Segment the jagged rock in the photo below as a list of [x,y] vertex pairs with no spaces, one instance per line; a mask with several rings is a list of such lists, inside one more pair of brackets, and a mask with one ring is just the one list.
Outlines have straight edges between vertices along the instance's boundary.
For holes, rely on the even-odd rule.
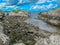
[[[40,29],[38,27],[25,23],[24,20],[28,19],[24,16],[7,16],[5,17],[4,17],[2,22],[3,26],[4,35],[5,35],[9,37],[10,40],[9,45],[58,45],[59,44],[60,45],[59,40],[60,42],[60,38],[58,37],[60,37],[59,33],[58,35],[56,31],[56,33],[51,33],[47,31]],[[4,37],[5,37],[6,36],[4,36]],[[56,42],[57,42],[57,43],[56,44]]]
[[60,26],[60,9],[57,10],[56,10],[49,12],[44,12],[39,14],[38,19],[41,19],[53,25]]
[[0,45],[3,45],[3,43],[1,39],[0,40]]
[[[31,25],[28,24],[23,21],[22,20],[19,16],[19,18],[15,16],[16,17],[7,16],[9,17],[5,17],[3,21],[2,20],[4,29],[4,35],[5,33],[8,37],[9,35],[10,41],[10,45],[22,45],[23,42],[23,45],[60,45],[60,34],[56,33],[51,33],[47,31],[42,30],[35,26]],[[13,20],[12,21],[12,19],[13,19]]]
[[3,15],[1,13],[0,15],[0,19],[1,19]]
[[28,19],[26,18],[30,17],[30,13],[29,12],[21,11],[17,12],[19,13],[12,12],[14,11],[10,12],[4,12],[0,11],[3,13],[0,13],[0,18],[2,21],[4,17],[7,16],[12,16],[10,17],[14,16],[18,16],[22,18],[23,19]]
[[0,40],[3,45],[9,45],[9,37],[6,35],[2,33],[0,35],[0,39],[2,40]]
[[4,14],[1,10],[0,15],[0,20],[2,20],[4,16]]
[[15,43],[17,44],[13,44],[16,45],[26,45],[23,43]]
[[51,34],[49,37],[45,38],[40,38],[42,37],[38,38],[38,39],[36,44],[34,45],[60,45],[60,35],[58,34]]
[[[9,35],[10,41],[10,45],[11,45],[18,42],[23,42],[24,44],[29,45],[34,45],[36,41],[34,40],[35,34],[35,33],[31,31],[35,30],[39,30],[37,28],[30,25],[29,25],[23,21],[21,20],[24,20],[20,17],[12,16],[7,16],[9,17],[5,17],[3,21],[2,20],[4,31],[4,35],[5,33],[8,37]],[[20,41],[20,40],[21,40],[22,41]]]
[[1,25],[1,21],[0,24],[0,45],[8,45],[9,43],[9,37],[3,33],[3,26]]
[[9,12],[9,16],[23,16],[28,17],[30,14],[29,13],[25,11],[21,11],[17,13],[16,13],[12,11],[13,12]]

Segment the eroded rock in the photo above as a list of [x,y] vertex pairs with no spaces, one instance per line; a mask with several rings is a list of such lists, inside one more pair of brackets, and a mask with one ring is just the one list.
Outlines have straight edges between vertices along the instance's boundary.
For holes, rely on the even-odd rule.
[[[2,22],[3,22],[4,32],[8,37],[9,35],[10,41],[10,45],[22,45],[21,43],[25,43],[23,45],[60,45],[59,41],[60,43],[60,34],[56,33],[51,33],[47,31],[39,29],[38,27],[31,25],[28,24],[23,21],[22,20],[19,16],[19,18],[15,16],[14,17],[8,16],[10,17],[6,17]],[[13,20],[12,21],[12,19],[13,19]]]
[[0,40],[0,45],[3,45],[3,43],[1,39]]
[[[29,45],[34,45],[36,41],[34,40],[35,34],[36,33],[32,32],[34,30],[39,30],[35,28],[37,27],[34,27],[30,25],[29,25],[23,21],[24,20],[20,18],[22,17],[11,16],[13,17],[10,16],[9,17],[5,17],[3,21],[1,22],[3,22],[4,32],[8,37],[9,35],[10,41],[10,45],[11,45],[18,42],[23,42],[24,44]],[[30,31],[30,30],[31,30],[32,31]],[[21,40],[22,41],[20,41],[20,40]]]
[[53,25],[60,26],[60,10],[59,12],[60,9],[56,10],[54,10],[54,11],[41,13],[39,14],[38,19],[41,19]]
[[1,25],[1,21],[0,24],[0,45],[8,45],[9,43],[9,37],[3,33],[3,26]]
[[[8,45],[60,45],[59,41],[60,42],[60,38],[59,37],[60,37],[60,34],[58,34],[57,32],[54,33],[55,32],[52,33],[38,28],[39,27],[33,26],[34,25],[28,24],[23,21],[29,18],[26,18],[25,16],[7,16],[3,18],[2,24],[3,24],[3,31],[4,31],[4,34],[1,35],[5,35],[3,36],[3,39],[7,40],[6,39],[11,39],[9,40],[9,44]],[[2,40],[0,44],[2,43]],[[6,37],[9,37],[9,38]],[[2,36],[1,37],[2,37]],[[4,41],[5,42],[5,41]],[[7,45],[7,44],[6,45]]]
[[26,45],[23,43],[15,43],[17,44],[13,44],[16,45]]
[[60,35],[58,34],[53,34],[51,35],[47,38],[40,38],[38,39],[36,44],[34,45],[60,45]]

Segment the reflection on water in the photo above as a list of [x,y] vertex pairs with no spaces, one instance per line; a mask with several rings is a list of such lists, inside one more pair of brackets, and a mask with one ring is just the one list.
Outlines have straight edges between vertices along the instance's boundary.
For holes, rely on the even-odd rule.
[[27,22],[25,23],[31,24],[38,27],[42,30],[45,30],[49,32],[58,32],[56,31],[60,30],[59,28],[58,30],[58,28],[47,23],[42,20],[35,19],[33,18],[37,18],[38,14],[39,13],[31,13],[31,18],[30,18],[24,21]]
[[37,18],[37,17],[39,13],[40,12],[35,13],[37,12],[32,12],[30,16],[32,17],[30,18]]
[[42,30],[45,30],[51,32],[57,32],[57,29],[54,27],[44,22],[44,21],[31,18],[28,19],[24,22],[28,22],[26,23],[31,24],[38,27]]

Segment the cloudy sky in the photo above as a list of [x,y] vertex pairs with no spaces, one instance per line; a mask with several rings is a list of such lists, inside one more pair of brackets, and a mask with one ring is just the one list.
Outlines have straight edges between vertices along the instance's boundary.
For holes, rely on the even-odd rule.
[[[20,9],[30,11],[43,11],[51,9],[57,7],[57,5],[56,0],[0,0],[0,10],[7,10],[11,11],[9,10]],[[58,2],[59,2],[59,1],[58,0]]]

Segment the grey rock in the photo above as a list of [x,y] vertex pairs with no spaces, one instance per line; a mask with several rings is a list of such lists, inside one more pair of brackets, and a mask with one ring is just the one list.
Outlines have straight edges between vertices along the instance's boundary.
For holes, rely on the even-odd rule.
[[21,11],[17,13],[13,12],[9,12],[9,16],[23,16],[28,17],[29,15],[29,13],[24,11]]
[[8,45],[9,43],[9,37],[3,33],[3,27],[0,21],[0,45]]
[[[23,21],[23,19],[24,18],[24,21],[26,17],[21,18],[23,17],[15,16],[8,16],[3,18],[5,19],[2,21],[4,30],[4,34],[8,35],[8,36],[10,39],[10,45],[11,45],[15,44],[13,43],[22,42],[27,45],[34,45],[35,44],[35,40],[34,39],[35,35],[33,31],[32,33],[32,30],[37,30],[36,27],[34,27],[30,25],[29,25]],[[30,32],[30,30],[31,30],[31,31]],[[20,40],[21,40],[22,41],[20,41]]]
[[3,43],[1,39],[0,40],[0,45],[3,45]]
[[60,26],[60,13],[59,9],[57,10],[56,10],[49,12],[44,12],[39,14],[38,19],[41,19],[53,25]]
[[13,44],[16,45],[26,45],[23,43],[15,43],[17,44]]
[[[3,18],[4,20],[2,21],[2,24],[3,24],[3,31],[5,32],[0,34],[1,44],[5,44],[5,45],[60,45],[59,41],[60,42],[60,38],[59,37],[60,37],[60,34],[57,33],[57,32],[55,32],[55,28],[52,28],[51,26],[48,26],[46,25],[47,24],[40,20],[41,21],[33,19],[34,20],[30,19],[30,18],[28,19],[28,16],[26,17],[26,16],[13,16],[11,15],[11,16],[7,16]],[[31,24],[28,24],[25,22],[24,21],[27,19],[29,20],[29,22],[32,20],[32,22],[34,25]],[[53,30],[54,29],[54,31],[53,32],[49,32],[50,30]],[[49,31],[46,31],[47,30],[46,27],[49,29]],[[37,27],[37,25],[38,25],[40,28]],[[37,21],[39,24],[37,24]],[[51,27],[51,29],[48,28]],[[24,13],[26,15],[26,13]],[[36,24],[36,26],[34,26]],[[42,30],[41,28],[43,28]],[[45,31],[44,29],[46,29]],[[8,44],[8,42],[10,43]],[[28,14],[27,14],[28,15]],[[30,20],[29,19],[30,19]],[[42,23],[43,22],[43,23]],[[41,24],[40,24],[41,23]],[[40,25],[39,24],[40,24]],[[44,26],[45,25],[45,26]],[[3,38],[2,38],[3,37]],[[4,40],[3,39],[4,39]],[[9,40],[9,41],[8,41]]]
[[36,44],[34,45],[60,45],[60,35],[57,34],[53,34],[51,35],[47,38],[40,38],[38,39]]

